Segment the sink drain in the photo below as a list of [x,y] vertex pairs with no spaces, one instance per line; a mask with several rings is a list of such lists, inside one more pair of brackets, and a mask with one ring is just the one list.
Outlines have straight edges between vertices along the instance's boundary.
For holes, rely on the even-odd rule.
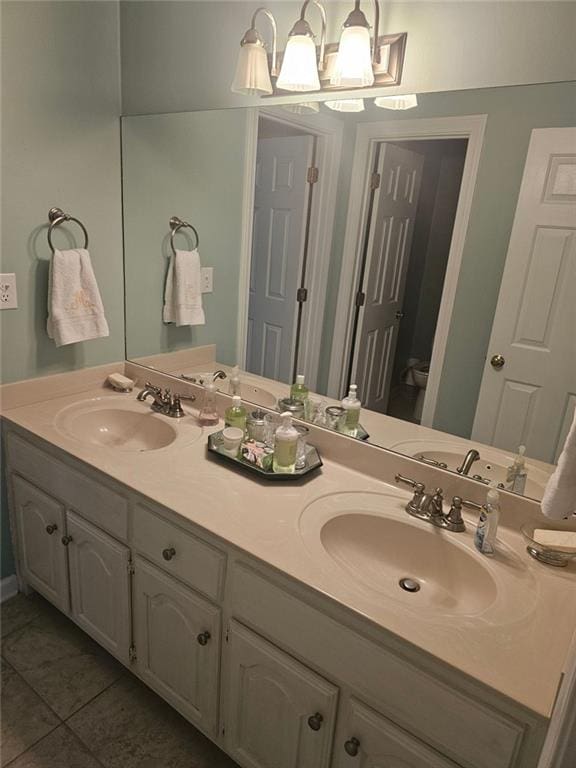
[[399,580],[399,584],[402,589],[406,591],[411,593],[415,593],[419,591],[421,587],[420,583],[416,580],[412,578],[408,577],[404,577]]

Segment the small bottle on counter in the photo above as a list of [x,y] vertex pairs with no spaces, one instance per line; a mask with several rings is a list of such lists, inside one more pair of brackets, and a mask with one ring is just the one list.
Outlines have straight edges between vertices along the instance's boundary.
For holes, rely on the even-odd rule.
[[230,376],[229,383],[229,394],[233,396],[236,395],[241,395],[241,386],[240,373],[239,366],[235,365],[232,369]]
[[361,402],[357,396],[357,384],[351,384],[349,390],[348,396],[344,398],[341,402],[342,407],[345,409],[346,413],[343,430],[346,433],[352,436],[356,436],[360,416]]
[[240,395],[234,395],[232,398],[232,405],[227,408],[225,412],[225,427],[233,427],[241,429],[245,432],[247,415],[246,409],[243,407]]
[[308,389],[304,383],[304,375],[299,374],[296,377],[296,381],[292,385],[290,391],[290,397],[295,400],[301,401],[303,404],[308,397],[309,393]]
[[490,556],[494,555],[496,549],[495,545],[500,515],[500,506],[499,501],[500,495],[497,489],[497,484],[493,481],[490,485],[490,489],[488,490],[486,503],[482,507],[474,539],[477,550],[483,554]]
[[219,416],[216,404],[217,385],[213,382],[207,382],[204,386],[205,392],[202,406],[198,416],[198,421],[201,426],[210,426],[218,424],[219,420]]
[[522,445],[518,448],[518,453],[513,462],[508,468],[506,480],[505,489],[520,494],[524,495],[527,477],[527,471],[525,465],[525,453],[526,447]]
[[281,415],[281,425],[276,429],[273,462],[273,471],[277,473],[294,473],[295,469],[299,433],[292,424],[292,418],[289,412],[286,412]]

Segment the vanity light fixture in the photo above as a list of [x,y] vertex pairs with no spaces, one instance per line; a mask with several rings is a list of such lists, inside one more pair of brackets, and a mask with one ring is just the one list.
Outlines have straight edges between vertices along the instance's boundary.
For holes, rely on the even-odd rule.
[[363,99],[346,99],[342,100],[326,101],[325,104],[330,110],[341,112],[359,112],[364,111],[365,108]]
[[378,30],[379,26],[379,5],[378,0],[373,0],[374,8],[374,44],[372,50],[370,36],[370,27],[364,13],[360,8],[360,0],[355,0],[354,8],[348,16],[344,23],[334,69],[330,81],[333,86],[340,87],[368,87],[374,84],[374,76],[373,65],[379,62]]
[[407,95],[390,96],[382,97],[377,97],[374,102],[377,107],[395,110],[406,110],[418,107],[418,103],[416,94],[409,94]]
[[302,102],[298,103],[292,103],[283,105],[284,110],[296,114],[315,114],[320,112],[320,102]]
[[[235,76],[231,88],[233,92],[245,95],[270,95],[273,91],[271,77],[276,77],[278,73],[276,64],[277,50],[277,28],[274,16],[267,8],[259,7],[252,16],[251,26],[246,32],[240,44],[240,49]],[[271,69],[269,70],[267,53],[265,44],[256,27],[256,20],[259,13],[264,14],[269,19],[272,29],[272,54]]]
[[[324,71],[324,55],[326,31],[326,13],[323,5],[317,0],[305,0],[302,6],[300,17],[291,29],[284,54],[281,68],[277,83],[277,88],[288,91],[320,91],[319,71]],[[319,58],[316,58],[316,49],[313,32],[305,17],[306,11],[310,3],[319,9],[321,18],[321,32]]]

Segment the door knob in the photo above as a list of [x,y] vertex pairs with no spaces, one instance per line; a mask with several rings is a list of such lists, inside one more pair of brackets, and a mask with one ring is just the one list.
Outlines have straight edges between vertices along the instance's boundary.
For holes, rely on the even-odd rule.
[[400,311],[397,311],[395,314],[396,319],[402,319],[404,316],[404,312]]
[[500,354],[495,354],[497,355],[493,355],[490,361],[492,367],[498,370],[502,368],[505,364],[505,358]]

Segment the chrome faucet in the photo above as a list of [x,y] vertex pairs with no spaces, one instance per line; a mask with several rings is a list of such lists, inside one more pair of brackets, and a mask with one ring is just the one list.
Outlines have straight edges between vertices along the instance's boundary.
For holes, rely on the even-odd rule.
[[462,506],[468,504],[457,496],[453,497],[452,504],[448,513],[444,513],[443,492],[441,488],[436,488],[434,493],[426,493],[424,484],[398,474],[395,478],[397,483],[405,483],[415,490],[413,497],[406,505],[406,511],[412,516],[449,531],[458,532],[465,532],[465,524],[462,518]]
[[173,418],[183,418],[186,414],[181,405],[181,400],[196,401],[196,395],[172,394],[169,389],[161,390],[161,388],[155,386],[150,383],[146,383],[144,388],[137,396],[137,400],[144,402],[148,396],[153,395],[154,399],[151,405],[152,410],[163,414]]
[[480,459],[480,453],[475,449],[470,449],[464,458],[462,463],[456,470],[458,473],[466,476],[468,475],[473,464]]
[[213,382],[218,381],[216,380],[221,379],[223,380],[227,378],[227,375],[225,371],[221,370],[217,370],[213,375]]

